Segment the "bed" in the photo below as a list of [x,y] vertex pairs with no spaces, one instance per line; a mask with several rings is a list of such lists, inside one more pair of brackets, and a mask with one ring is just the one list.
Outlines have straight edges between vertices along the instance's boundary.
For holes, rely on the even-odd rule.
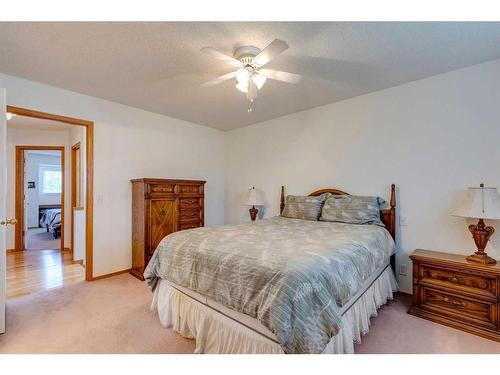
[[45,228],[47,232],[51,232],[56,240],[60,236],[61,224],[61,208],[55,208],[53,209],[46,209],[43,213],[39,223],[41,227]]
[[[380,218],[385,227],[286,218],[281,216],[249,223],[201,228],[175,233],[164,238],[155,251],[144,273],[145,279],[153,291],[152,309],[157,309],[162,326],[171,327],[182,336],[196,339],[196,353],[354,353],[354,344],[368,331],[370,317],[375,316],[379,307],[391,299],[397,286],[393,271],[395,244],[395,188],[392,184],[389,209],[380,210]],[[337,189],[322,189],[309,194],[314,197],[324,194],[349,195]],[[282,186],[280,212],[284,209],[284,190]]]

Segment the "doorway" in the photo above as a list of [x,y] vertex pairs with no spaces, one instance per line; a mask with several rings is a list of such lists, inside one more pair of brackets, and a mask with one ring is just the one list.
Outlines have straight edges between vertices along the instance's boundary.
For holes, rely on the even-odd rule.
[[[78,242],[83,245],[82,255],[83,259],[82,263],[85,265],[84,278],[88,281],[93,280],[93,140],[93,122],[74,118],[47,113],[17,107],[7,106],[6,111],[15,116],[22,116],[36,119],[49,120],[50,122],[64,124],[69,126],[82,128],[85,135],[85,147],[79,149],[80,170],[85,171],[85,178],[80,181],[79,185],[81,193],[79,195],[82,206],[77,207],[84,213],[83,217],[84,233],[79,237],[83,237],[83,241]],[[23,248],[23,228],[19,221],[15,226],[15,234],[16,250]],[[62,196],[61,205],[61,214],[62,218],[61,235],[61,248],[64,249],[64,221],[64,211],[63,207],[64,203],[64,199]],[[16,218],[24,216],[22,201],[16,200]],[[71,186],[71,190],[75,189],[78,190],[77,186]],[[72,211],[75,206],[71,205]],[[61,150],[64,155],[64,148]],[[73,240],[70,245],[73,246]]]
[[16,145],[15,197],[16,217],[18,221],[15,230],[15,249],[19,251],[30,250],[71,250],[64,247],[65,212],[65,150],[64,146],[34,146]]

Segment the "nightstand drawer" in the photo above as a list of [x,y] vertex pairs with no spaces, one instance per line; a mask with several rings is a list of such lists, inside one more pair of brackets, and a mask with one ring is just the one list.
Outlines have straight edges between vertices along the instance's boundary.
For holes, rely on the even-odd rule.
[[461,272],[444,268],[440,268],[423,265],[420,269],[421,274],[419,278],[422,285],[431,286],[439,286],[449,288],[479,297],[483,297],[496,298],[496,278]]
[[497,324],[497,314],[496,303],[469,298],[456,294],[450,294],[430,288],[422,287],[420,290],[420,305],[422,309],[431,311],[465,323],[468,322],[476,325],[480,325],[491,329],[495,329]]

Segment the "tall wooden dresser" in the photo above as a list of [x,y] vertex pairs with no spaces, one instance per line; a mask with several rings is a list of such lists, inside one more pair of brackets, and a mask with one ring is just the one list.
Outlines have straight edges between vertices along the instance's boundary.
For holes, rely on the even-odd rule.
[[177,231],[204,226],[204,187],[205,181],[193,180],[163,179],[144,178],[131,180],[132,184],[132,268],[130,273],[143,281],[143,275],[145,268],[159,243],[167,235]]

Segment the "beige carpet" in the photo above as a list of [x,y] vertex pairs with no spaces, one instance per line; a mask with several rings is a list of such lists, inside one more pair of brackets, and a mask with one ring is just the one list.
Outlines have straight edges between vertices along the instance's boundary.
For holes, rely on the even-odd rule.
[[193,353],[195,342],[181,337],[169,329],[162,328],[155,313],[148,311],[152,294],[144,283],[127,274],[124,274],[93,282],[85,282],[7,301],[7,332],[0,336],[0,353]]
[[[160,326],[156,313],[148,311],[152,296],[145,284],[127,274],[117,276],[89,283],[85,282],[7,301],[7,333],[0,336],[0,353],[192,353],[195,343],[191,340],[182,338],[170,329],[165,329]],[[382,308],[377,318],[372,319],[372,326],[370,332],[356,348],[357,353],[500,353],[500,344],[405,314],[410,300],[405,296],[398,296],[397,300],[391,304]]]
[[379,311],[377,317],[371,319],[370,332],[362,339],[362,343],[356,346],[356,353],[373,354],[418,354],[432,354],[436,353],[447,354],[500,353],[500,343],[495,342],[407,314],[407,310],[411,303],[411,297],[406,295],[398,295],[391,304],[383,306]]

